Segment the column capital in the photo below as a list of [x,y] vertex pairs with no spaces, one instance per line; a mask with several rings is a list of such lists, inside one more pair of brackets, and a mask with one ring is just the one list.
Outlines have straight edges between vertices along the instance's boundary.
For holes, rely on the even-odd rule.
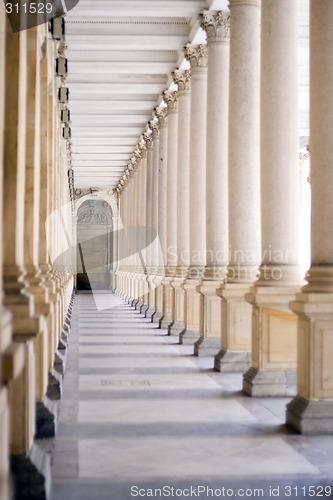
[[174,83],[178,85],[178,92],[186,92],[190,91],[191,85],[191,71],[189,70],[182,71],[177,69],[178,70],[176,70],[172,72],[172,76]]
[[152,135],[152,140],[154,140],[158,138],[159,134],[159,123],[152,120],[152,121],[149,122],[149,127],[152,131],[151,137]]
[[200,25],[207,35],[207,43],[230,43],[230,17],[229,12],[223,11],[203,11],[199,16]]
[[143,134],[143,138],[146,144],[146,148],[148,149],[151,149],[152,147],[152,134],[149,134],[148,131]]
[[207,46],[203,44],[195,45],[187,44],[184,48],[184,52],[185,58],[189,61],[191,65],[191,69],[202,68],[206,68],[208,60],[207,53]]
[[178,108],[178,92],[176,91],[171,91],[167,90],[163,92],[163,99],[167,105],[168,113],[175,112],[177,112]]
[[146,142],[143,135],[141,137],[142,141],[138,143],[138,148],[140,152],[140,155],[141,159],[146,157],[147,151],[147,147]]
[[261,0],[229,0],[229,8],[240,5],[247,5],[260,7],[261,3]]
[[155,115],[158,120],[160,130],[163,126],[164,128],[167,124],[167,112],[168,108],[166,107],[162,108],[160,107],[156,107],[154,111],[155,111]]

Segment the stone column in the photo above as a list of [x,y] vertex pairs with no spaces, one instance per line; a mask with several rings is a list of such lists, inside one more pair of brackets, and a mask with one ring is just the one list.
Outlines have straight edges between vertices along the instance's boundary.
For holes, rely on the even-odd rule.
[[190,122],[191,104],[190,97],[191,73],[189,70],[181,71],[173,71],[173,78],[175,83],[178,84],[178,132],[177,155],[177,165],[181,165],[177,173],[177,265],[176,274],[172,283],[175,292],[174,305],[174,323],[169,329],[169,334],[174,335],[179,335],[184,329],[184,290],[181,286],[185,279],[187,274],[189,263],[189,180],[190,158]]
[[297,0],[289,1],[287,11],[283,0],[265,0],[262,5],[261,28],[261,193],[262,260],[259,278],[247,296],[247,300],[252,304],[252,366],[244,376],[243,390],[250,395],[263,396],[286,396],[295,393],[296,371],[296,356],[297,318],[289,309],[289,302],[294,299],[301,286],[301,275],[299,267],[299,175],[298,93],[297,67]]
[[138,242],[139,249],[143,260],[140,260],[139,292],[139,299],[135,309],[140,311],[144,304],[144,297],[147,291],[147,276],[146,265],[147,265],[145,252],[146,244],[145,230],[146,226],[146,196],[147,156],[147,148],[143,138],[143,142],[138,143],[138,147],[140,151],[140,167],[139,165],[140,173],[140,201],[138,209],[139,213]]
[[206,11],[200,17],[201,25],[207,34],[208,68],[207,123],[206,195],[207,193],[206,210],[207,227],[206,231],[207,263],[200,287],[200,291],[204,299],[204,311],[200,329],[200,338],[195,345],[195,355],[214,355],[219,351],[222,332],[222,301],[216,290],[224,283],[228,262],[228,113],[229,91],[229,53],[230,31],[229,13],[223,12]]
[[252,309],[245,299],[245,295],[257,277],[260,260],[260,182],[259,131],[260,83],[259,77],[260,47],[260,0],[230,0],[230,66],[229,89],[229,138],[228,142],[229,184],[228,198],[229,202],[229,262],[226,283],[222,285],[218,292],[222,298],[222,327],[221,350],[215,358],[215,370],[220,371],[244,371],[250,366]]
[[24,367],[19,377],[14,380],[10,387],[11,416],[13,424],[11,428],[11,453],[17,455],[28,455],[31,448],[35,431],[35,378],[34,374],[35,358],[32,339],[40,330],[40,325],[38,319],[30,318],[30,308],[29,299],[21,293],[23,285],[19,280],[23,269],[24,257],[24,202],[25,180],[25,138],[26,116],[27,82],[27,32],[13,33],[7,32],[6,43],[6,86],[5,115],[4,166],[4,202],[3,207],[5,224],[4,229],[4,271],[3,275],[5,296],[3,301],[13,315],[13,327],[14,339],[21,343],[24,362]]
[[197,289],[201,281],[206,263],[206,133],[207,111],[207,47],[203,45],[194,46],[188,45],[185,48],[185,56],[191,64],[191,108],[190,145],[189,208],[190,264],[187,278],[183,286],[185,293],[184,319],[185,329],[180,335],[180,344],[193,344],[200,336],[199,330],[203,312],[203,297]]
[[24,225],[24,265],[25,271],[24,282],[26,286],[23,292],[30,298],[30,316],[39,318],[40,328],[33,340],[36,357],[36,380],[37,416],[38,422],[38,411],[44,411],[43,399],[46,392],[48,380],[48,330],[45,318],[50,312],[50,305],[46,303],[46,288],[41,286],[42,280],[38,275],[38,247],[40,242],[39,225],[40,201],[41,197],[40,186],[41,167],[40,144],[41,122],[41,63],[39,59],[39,50],[37,51],[38,38],[37,27],[28,30],[27,88],[26,141],[25,164],[25,176]]
[[139,214],[139,197],[140,171],[139,173],[140,160],[135,149],[132,156],[134,169],[133,174],[133,179],[131,203],[132,222],[131,227],[133,234],[131,239],[133,243],[131,253],[132,264],[131,275],[131,288],[132,290],[130,303],[134,308],[138,301],[138,277],[139,269],[136,252],[136,239],[137,241],[136,229],[138,224]]
[[155,300],[155,313],[152,319],[159,325],[161,320],[163,319],[163,300],[164,288],[162,282],[165,274],[167,234],[167,163],[168,141],[168,126],[167,107],[162,108],[156,108],[155,112],[159,125],[159,163],[158,186],[158,234],[160,249],[157,261]]
[[[151,202],[152,215],[151,218],[151,225],[152,229],[158,232],[158,207],[159,163],[159,126],[158,121],[150,121],[149,125],[152,131],[153,149],[152,169]],[[156,299],[155,295],[156,281],[156,275],[158,264],[158,254],[155,244],[151,250],[150,254],[151,260],[149,272],[149,308],[146,313],[146,317],[153,321],[153,317],[156,311]]]
[[333,199],[331,186],[333,181],[332,160],[332,143],[333,133],[332,66],[333,48],[332,39],[333,3],[327,0],[318,3],[312,0],[310,4],[310,136],[312,205],[311,214],[311,265],[307,278],[308,283],[291,304],[292,311],[298,315],[297,395],[287,407],[287,424],[304,434],[333,434],[333,368],[332,364],[333,346],[332,340],[333,318],[333,229],[332,225]]
[[172,326],[174,319],[174,290],[171,284],[176,272],[177,258],[177,150],[178,128],[178,100],[177,91],[164,91],[163,96],[168,108],[168,141],[167,164],[167,200],[166,204],[167,218],[166,251],[166,269],[164,279],[162,283],[164,288],[163,297],[163,318],[160,322],[160,328],[167,328]]
[[[0,221],[0,328],[0,371],[2,375],[0,383],[0,440],[1,444],[0,463],[0,498],[7,500],[11,499],[10,486],[10,465],[9,461],[10,439],[10,407],[8,397],[8,385],[14,377],[18,376],[23,367],[23,348],[21,351],[21,365],[17,374],[13,371],[8,373],[6,367],[6,360],[10,361],[9,366],[17,366],[17,355],[14,356],[14,344],[12,341],[12,320],[9,311],[3,306],[2,301],[3,296],[2,289],[3,242],[3,220],[1,216]],[[3,171],[4,135],[5,113],[5,75],[8,70],[5,65],[6,16],[3,4],[0,8],[0,159],[0,194],[1,212],[3,204]]]
[[[129,213],[129,222],[128,227],[131,232],[133,231],[136,225],[137,203],[136,189],[137,181],[136,172],[137,174],[137,160],[132,155],[131,161],[131,165],[130,178],[128,198],[127,200]],[[129,296],[128,303],[132,305],[133,301],[135,300],[136,294],[136,282],[135,278],[136,268],[136,256],[134,252],[135,240],[135,233],[130,240],[129,253],[129,273],[128,277],[129,283]]]
[[151,294],[150,291],[150,275],[151,259],[150,236],[152,225],[152,181],[153,159],[153,143],[151,131],[148,126],[148,130],[145,132],[144,137],[146,143],[147,151],[147,162],[146,185],[146,211],[145,215],[146,235],[146,247],[144,255],[145,260],[146,264],[146,276],[147,288],[144,300],[144,304],[141,308],[141,311],[145,318],[150,307]]

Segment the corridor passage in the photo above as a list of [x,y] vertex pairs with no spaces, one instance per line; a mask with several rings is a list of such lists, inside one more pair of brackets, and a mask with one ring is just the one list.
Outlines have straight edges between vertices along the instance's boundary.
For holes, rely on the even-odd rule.
[[[228,374],[213,372],[213,358],[197,358],[192,355],[194,347],[178,345],[178,337],[169,336],[116,296],[109,294],[98,294],[98,305],[110,308],[97,311],[92,293],[82,292],[75,297],[62,400],[52,468],[52,500],[127,500],[133,498],[163,498],[163,494],[150,490],[164,487],[164,497],[193,498],[253,497],[270,498],[275,491],[275,498],[312,498],[310,486],[318,487],[332,484],[333,447],[331,437],[300,436],[284,426],[285,398],[251,398],[240,393],[242,374]],[[333,498],[326,489],[325,498]]]

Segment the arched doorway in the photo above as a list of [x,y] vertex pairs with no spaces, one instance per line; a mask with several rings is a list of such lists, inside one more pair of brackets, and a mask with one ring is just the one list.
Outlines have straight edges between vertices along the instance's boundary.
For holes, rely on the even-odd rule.
[[113,257],[112,252],[113,245],[112,238],[112,210],[110,206],[106,201],[89,199],[79,207],[77,215],[77,286],[78,290],[109,290],[111,287],[111,274]]

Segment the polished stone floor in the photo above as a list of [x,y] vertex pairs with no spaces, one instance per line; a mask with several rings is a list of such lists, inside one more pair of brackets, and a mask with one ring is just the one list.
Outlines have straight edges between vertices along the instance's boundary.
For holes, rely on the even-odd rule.
[[285,398],[251,398],[241,394],[242,374],[224,374],[213,372],[213,358],[197,358],[192,355],[194,347],[179,345],[177,338],[168,336],[166,331],[157,328],[117,296],[108,294],[98,294],[96,304],[91,293],[76,294],[72,320],[72,326],[52,469],[52,500],[127,500],[133,498],[246,498],[332,498],[330,484],[333,492],[333,437],[303,437],[284,426]]

